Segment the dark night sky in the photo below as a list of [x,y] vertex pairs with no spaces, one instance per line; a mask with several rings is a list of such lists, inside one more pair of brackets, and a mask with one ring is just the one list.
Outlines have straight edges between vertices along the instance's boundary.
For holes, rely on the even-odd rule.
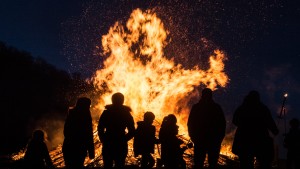
[[68,62],[66,58],[64,58],[61,52],[62,46],[60,42],[61,23],[71,17],[78,15],[82,10],[80,1],[75,1],[67,0],[63,1],[57,0],[48,0],[44,1],[34,0],[29,1],[17,0],[2,0],[0,7],[0,18],[1,22],[0,35],[0,40],[14,47],[30,52],[34,56],[44,58],[48,62],[62,69],[68,68]]
[[[1,0],[0,11],[0,40],[14,47],[30,52],[33,56],[42,58],[59,68],[70,72],[79,71],[83,74],[88,76],[102,64],[94,61],[98,57],[93,55],[94,47],[100,43],[101,35],[106,34],[109,27],[118,20],[126,20],[132,10],[138,7],[143,9],[154,8],[158,15],[163,21],[172,36],[173,41],[167,50],[171,53],[177,53],[176,49],[183,48],[184,53],[189,53],[188,57],[177,59],[184,62],[189,60],[202,62],[201,57],[196,56],[198,51],[194,50],[195,45],[200,43],[199,39],[203,38],[207,39],[217,47],[225,51],[229,57],[225,64],[225,69],[230,79],[228,86],[217,91],[215,97],[224,107],[226,114],[230,117],[235,108],[240,104],[243,97],[250,89],[257,89],[261,94],[262,99],[271,109],[274,115],[279,112],[282,100],[282,95],[286,92],[290,93],[287,103],[288,118],[296,117],[300,118],[300,108],[298,98],[300,98],[300,59],[300,3],[296,0],[256,0],[252,1],[244,0],[203,0],[195,1],[173,0],[160,1],[124,0],[90,0],[86,1],[80,0],[32,0],[28,1],[20,0]],[[180,46],[174,42],[179,39]]]

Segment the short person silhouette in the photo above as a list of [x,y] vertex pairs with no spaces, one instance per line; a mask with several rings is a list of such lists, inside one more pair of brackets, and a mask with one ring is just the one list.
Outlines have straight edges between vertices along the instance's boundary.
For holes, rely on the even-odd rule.
[[27,147],[24,158],[25,162],[25,168],[36,168],[40,169],[47,168],[54,168],[52,161],[49,154],[48,149],[44,141],[45,140],[45,136],[44,131],[40,130],[35,130],[33,133],[32,138],[27,146]]
[[151,168],[155,165],[155,161],[151,154],[155,153],[154,152],[155,142],[156,144],[157,140],[155,136],[156,130],[155,126],[153,125],[152,124],[155,118],[155,115],[151,112],[146,112],[144,115],[144,120],[142,121],[137,122],[137,127],[134,138],[134,152],[135,156],[142,155],[141,167],[144,168]]
[[164,117],[161,127],[159,131],[159,140],[161,144],[161,159],[166,168],[171,169],[185,169],[186,167],[186,163],[184,159],[183,160],[183,156],[184,150],[187,148],[182,148],[181,145],[185,142],[177,137],[178,133],[179,126],[175,123],[177,123],[177,119],[175,115],[173,114],[168,114],[170,115]]

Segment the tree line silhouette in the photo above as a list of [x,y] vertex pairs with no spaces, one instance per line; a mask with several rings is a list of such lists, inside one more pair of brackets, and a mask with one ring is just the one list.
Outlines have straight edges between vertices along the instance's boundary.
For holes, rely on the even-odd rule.
[[79,72],[77,73],[69,74],[68,72],[58,69],[41,58],[35,58],[28,52],[19,50],[0,41],[0,77],[1,81],[0,86],[0,99],[1,113],[0,128],[2,137],[0,140],[0,154],[7,154],[19,151],[19,150],[25,146],[30,136],[34,126],[34,122],[46,116],[64,120],[69,106],[77,101],[73,99],[80,95],[88,93],[93,90],[93,86],[84,81]]

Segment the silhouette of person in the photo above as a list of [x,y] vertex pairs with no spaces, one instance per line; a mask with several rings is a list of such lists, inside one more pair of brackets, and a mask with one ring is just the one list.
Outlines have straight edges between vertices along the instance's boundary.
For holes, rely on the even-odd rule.
[[177,137],[178,133],[178,130],[179,126],[175,123],[177,123],[177,119],[175,115],[173,114],[169,114],[168,116],[164,117],[159,133],[159,140],[161,144],[161,158],[162,162],[166,168],[171,169],[185,169],[186,167],[186,163],[183,158],[183,153],[186,148],[181,148],[181,146],[184,142],[180,139]]
[[278,135],[278,129],[273,119],[270,111],[267,106],[263,104],[260,100],[260,96],[257,91],[253,90],[245,97],[243,103],[238,107],[234,113],[233,118],[233,124],[237,126],[237,130],[236,131],[232,149],[232,152],[239,156],[240,164],[241,169],[254,169],[254,156],[256,159],[262,169],[270,169],[271,165],[274,155],[274,149],[273,140],[269,133],[270,130],[274,135]]
[[151,112],[146,112],[144,115],[144,120],[142,121],[137,122],[137,127],[134,138],[134,152],[135,156],[142,155],[141,166],[143,168],[151,168],[155,165],[155,161],[151,154],[155,153],[154,152],[154,147],[157,140],[155,136],[155,134],[156,130],[154,125],[152,125],[153,122],[155,118],[155,115]]
[[289,125],[290,123],[290,129],[288,133],[286,135],[284,141],[284,145],[287,149],[287,169],[300,169],[300,136],[299,121],[297,118],[293,118],[295,119],[290,120]]
[[25,164],[25,168],[37,168],[41,169],[46,168],[54,168],[52,161],[50,157],[48,149],[44,141],[45,139],[44,132],[41,130],[35,130],[33,133],[32,138],[28,144],[27,147],[24,158]]
[[[98,132],[100,140],[102,143],[102,152],[103,158],[104,168],[112,168],[114,163],[116,168],[124,168],[125,164],[125,160],[128,152],[128,141],[133,138],[135,130],[134,120],[131,114],[131,108],[127,106],[123,105],[124,101],[124,95],[121,93],[116,93],[112,95],[112,105],[106,105],[104,110],[100,117],[98,125]],[[126,134],[126,128],[128,132]]]
[[84,162],[88,153],[89,158],[92,159],[95,157],[95,151],[94,149],[93,134],[92,120],[90,112],[91,99],[84,97],[78,99],[76,104],[74,108],[70,109],[65,122],[64,127],[64,140],[62,150],[65,163],[66,167],[72,169],[84,168]]
[[224,114],[222,109],[220,105],[213,100],[212,90],[208,88],[204,88],[202,91],[202,95],[198,103],[194,104],[190,112],[187,125],[188,127],[188,132],[191,139],[194,144],[194,168],[199,169],[203,168],[204,163],[207,153],[208,159],[209,168],[215,168],[217,167],[220,150],[222,141],[225,135],[226,126],[226,122]]

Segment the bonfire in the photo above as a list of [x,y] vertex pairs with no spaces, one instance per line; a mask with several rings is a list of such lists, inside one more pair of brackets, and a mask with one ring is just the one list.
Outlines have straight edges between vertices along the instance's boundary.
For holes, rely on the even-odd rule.
[[[136,122],[142,119],[144,112],[149,111],[153,112],[156,118],[154,122],[158,133],[163,117],[169,114],[175,114],[178,120],[179,130],[179,135],[186,143],[190,142],[186,127],[187,120],[191,106],[190,100],[198,97],[197,87],[201,85],[216,90],[220,87],[225,87],[228,82],[228,77],[224,71],[224,62],[226,59],[224,52],[216,48],[208,60],[209,65],[208,69],[202,70],[200,65],[196,65],[191,69],[186,69],[180,64],[175,64],[174,57],[170,56],[166,57],[163,50],[167,44],[166,40],[169,32],[165,30],[163,23],[152,10],[143,11],[137,8],[131,14],[125,26],[117,21],[109,30],[107,34],[102,36],[102,46],[96,46],[96,48],[102,48],[103,52],[100,57],[105,57],[102,68],[96,71],[94,76],[90,80],[101,94],[98,98],[97,105],[91,108],[93,113],[94,121],[94,138],[96,157],[92,160],[86,159],[85,165],[92,167],[102,167],[101,143],[96,130],[97,121],[103,111],[105,105],[111,103],[111,95],[116,92],[120,92],[124,94],[125,98],[125,105],[132,107],[132,114]],[[228,159],[235,158],[231,151],[231,142],[225,139],[222,146],[220,164],[225,165]],[[51,151],[50,154],[56,167],[64,167],[64,163],[61,144],[56,149]],[[139,157],[134,157],[132,147],[132,139],[129,143],[129,153],[126,161],[126,165],[139,165]],[[188,166],[192,166],[193,161],[193,149],[191,148],[185,151],[184,157]],[[160,158],[160,148],[158,144],[154,155],[156,160]],[[25,152],[22,151],[12,157],[15,160],[21,159]]]

